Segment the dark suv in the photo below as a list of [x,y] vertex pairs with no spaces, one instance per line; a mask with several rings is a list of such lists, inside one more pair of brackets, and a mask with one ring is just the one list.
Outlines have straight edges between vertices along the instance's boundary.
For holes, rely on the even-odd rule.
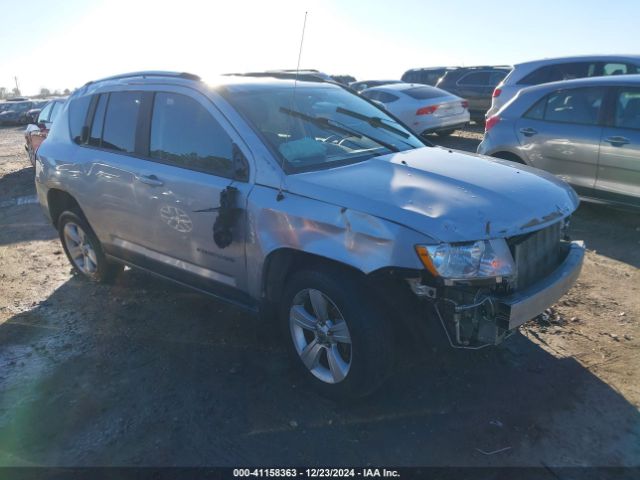
[[425,68],[417,68],[409,70],[402,75],[401,80],[405,83],[416,83],[435,86],[441,78],[448,72],[457,68],[458,67],[429,67]]
[[436,86],[440,88],[463,98],[467,100],[469,104],[468,108],[472,119],[478,121],[483,121],[485,114],[491,105],[492,94],[494,89],[508,74],[511,70],[511,67],[503,66],[479,66],[477,67],[463,67],[448,71],[438,82]]

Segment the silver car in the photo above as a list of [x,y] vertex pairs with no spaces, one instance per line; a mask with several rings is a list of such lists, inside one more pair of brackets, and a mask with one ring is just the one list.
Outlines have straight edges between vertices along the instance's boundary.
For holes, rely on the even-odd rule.
[[573,189],[552,175],[515,164],[430,146],[410,132],[409,128],[371,102],[334,83],[259,76],[228,77],[207,84],[194,75],[163,72],[141,72],[91,82],[73,93],[37,154],[36,183],[40,204],[58,231],[64,250],[75,269],[90,281],[109,281],[127,264],[251,310],[281,330],[294,363],[309,383],[328,395],[343,398],[360,397],[374,391],[393,370],[394,337],[414,328],[435,325],[452,347],[476,349],[496,344],[561,297],[574,284],[583,263],[584,250],[579,243],[566,241],[568,219],[579,203]]
[[551,83],[525,89],[495,115],[487,119],[485,136],[478,148],[478,153],[512,160],[551,172],[570,184],[583,198],[632,206],[640,206],[640,75],[625,75],[614,77],[602,77]]
[[388,111],[404,122],[415,133],[419,135],[431,133],[436,133],[441,136],[446,136],[451,134],[457,129],[465,127],[470,122],[470,115],[467,100],[441,89],[426,85],[403,83],[397,83],[369,88],[361,92],[362,96],[379,103]]

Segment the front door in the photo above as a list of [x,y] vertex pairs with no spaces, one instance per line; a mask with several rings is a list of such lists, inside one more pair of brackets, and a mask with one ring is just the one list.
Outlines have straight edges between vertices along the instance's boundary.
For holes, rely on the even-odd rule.
[[[250,189],[250,184],[237,178],[241,169],[238,164],[246,161],[237,143],[221,125],[222,119],[209,100],[197,93],[186,90],[182,92],[156,92],[148,95],[152,106],[149,127],[148,160],[142,160],[135,188],[135,195],[139,203],[142,231],[135,245],[125,245],[128,250],[132,249],[151,260],[155,268],[173,277],[178,273],[186,282],[208,290],[208,286],[244,289],[246,285],[245,242],[245,218],[241,210],[236,210],[229,222],[222,222],[228,215],[221,215],[221,194],[232,195],[239,209],[245,205]],[[214,225],[221,234],[214,238]]]

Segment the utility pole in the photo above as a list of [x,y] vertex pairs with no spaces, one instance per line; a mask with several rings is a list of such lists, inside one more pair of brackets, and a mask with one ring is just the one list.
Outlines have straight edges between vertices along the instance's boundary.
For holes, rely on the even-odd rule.
[[19,96],[20,90],[18,85],[18,81],[17,76],[14,76],[15,83],[16,87],[16,91]]

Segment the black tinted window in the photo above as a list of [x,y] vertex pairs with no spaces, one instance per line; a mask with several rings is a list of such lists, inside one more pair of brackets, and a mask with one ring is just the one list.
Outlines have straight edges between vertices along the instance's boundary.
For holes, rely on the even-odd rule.
[[138,113],[141,105],[142,95],[140,92],[114,92],[109,95],[109,100],[105,117],[101,147],[123,152],[133,152],[135,148],[135,138]]
[[475,72],[467,74],[460,78],[457,83],[460,85],[484,86],[488,86],[490,82],[491,73],[487,71],[483,71],[481,72]]
[[168,93],[156,93],[154,103],[151,127],[150,150],[151,157],[174,165],[217,175],[229,178],[233,178],[233,165],[232,158],[233,142],[219,124],[203,106],[193,99],[183,95]]
[[104,94],[100,96],[95,112],[88,141],[89,145],[100,147],[101,145],[101,139],[104,122],[107,101],[109,96],[108,94]]
[[615,126],[619,128],[623,128],[640,129],[640,89],[626,89],[619,92],[616,104]]
[[556,92],[548,96],[546,106],[544,119],[548,121],[592,125],[597,124],[599,113],[601,107],[604,94],[604,89],[600,88],[582,88]]
[[530,85],[535,85],[550,82],[581,78],[597,75],[598,72],[596,63],[590,62],[575,62],[572,63],[549,65],[539,68],[523,78],[517,84]]
[[399,97],[390,93],[384,91],[372,90],[374,91],[363,92],[363,96],[372,100],[376,100],[385,103],[390,103],[399,99]]
[[87,113],[92,97],[89,95],[85,95],[71,100],[69,106],[69,115],[70,133],[74,142],[81,143],[82,139],[82,128],[85,124]]
[[437,88],[425,86],[423,87],[415,87],[403,90],[404,93],[415,99],[423,100],[445,96],[450,94],[446,92]]

